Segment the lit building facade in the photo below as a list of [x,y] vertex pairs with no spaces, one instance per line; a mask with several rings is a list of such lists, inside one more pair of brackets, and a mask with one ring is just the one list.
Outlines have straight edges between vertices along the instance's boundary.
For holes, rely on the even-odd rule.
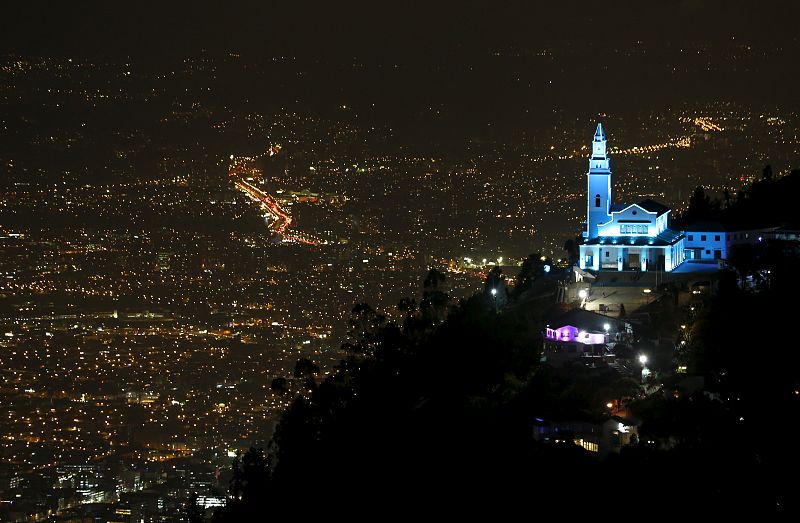
[[701,222],[692,225],[685,230],[686,239],[685,243],[687,260],[726,260],[728,257],[728,247],[731,241],[732,235],[729,235],[723,226],[718,223]]
[[545,336],[548,340],[566,342],[573,342],[587,344],[602,344],[606,343],[607,334],[602,332],[591,332],[583,331],[571,325],[566,325],[557,329],[547,328]]
[[606,137],[602,125],[598,124],[592,144],[592,155],[589,161],[587,196],[587,220],[580,252],[579,267],[585,270],[638,270],[642,271],[659,270],[672,271],[685,260],[684,234],[668,228],[670,208],[649,199],[636,204],[625,205],[612,203],[610,162],[607,153]]

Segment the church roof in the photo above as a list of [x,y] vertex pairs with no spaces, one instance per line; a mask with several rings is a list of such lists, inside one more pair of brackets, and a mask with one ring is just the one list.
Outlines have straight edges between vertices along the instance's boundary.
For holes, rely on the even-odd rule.
[[583,243],[586,245],[619,245],[620,247],[631,246],[637,247],[648,246],[652,246],[656,247],[672,245],[676,243],[684,237],[683,233],[670,229],[666,229],[655,237],[639,235],[624,235],[612,237],[604,236],[588,239]]
[[658,216],[670,211],[670,208],[651,199],[646,199],[639,203],[638,205],[646,210],[650,212],[656,212]]

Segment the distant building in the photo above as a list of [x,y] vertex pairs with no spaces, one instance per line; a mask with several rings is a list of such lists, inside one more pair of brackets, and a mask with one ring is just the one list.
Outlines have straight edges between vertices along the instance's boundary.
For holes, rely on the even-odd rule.
[[658,270],[672,271],[685,260],[684,234],[668,228],[670,208],[649,199],[636,204],[612,204],[610,161],[606,151],[606,139],[602,124],[598,124],[592,144],[592,155],[589,160],[586,228],[583,234],[584,240],[580,248],[579,265],[581,269],[602,270],[639,270],[643,271]]
[[714,222],[698,222],[688,227],[685,231],[686,241],[685,239],[686,257],[687,260],[724,260],[728,258],[728,248],[732,238],[721,224]]
[[546,443],[573,443],[602,458],[612,453],[619,453],[623,447],[638,444],[638,422],[616,416],[612,416],[601,424],[584,421],[555,421],[535,418],[533,425],[533,435],[535,440]]
[[554,341],[558,341],[567,343],[572,342],[584,344],[605,344],[607,336],[605,332],[589,332],[570,325],[566,325],[555,329],[549,328],[546,329],[546,339]]
[[552,366],[559,366],[571,361],[581,358],[589,358],[608,363],[614,360],[614,355],[607,350],[607,344],[631,332],[631,325],[618,319],[582,309],[573,309],[551,319],[543,334],[544,341],[542,361]]
[[800,242],[800,230],[792,227],[777,227],[764,232],[763,236],[770,240],[786,241],[795,242]]
[[697,222],[687,227],[684,233],[686,237],[685,243],[686,253],[686,259],[692,261],[700,261],[727,260],[733,247],[744,245],[756,245],[769,240],[798,241],[800,234],[791,228],[782,228],[772,227],[756,229],[737,229],[729,228],[717,222]]

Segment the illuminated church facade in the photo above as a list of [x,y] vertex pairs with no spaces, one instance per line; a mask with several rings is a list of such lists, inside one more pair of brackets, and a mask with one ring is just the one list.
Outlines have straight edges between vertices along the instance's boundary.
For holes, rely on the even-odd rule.
[[586,228],[583,233],[583,241],[580,247],[580,269],[621,271],[628,270],[653,271],[657,270],[672,271],[685,260],[684,234],[668,228],[670,208],[649,199],[633,204],[612,204],[610,164],[606,148],[607,143],[602,124],[598,124],[592,143],[592,154],[589,160]]

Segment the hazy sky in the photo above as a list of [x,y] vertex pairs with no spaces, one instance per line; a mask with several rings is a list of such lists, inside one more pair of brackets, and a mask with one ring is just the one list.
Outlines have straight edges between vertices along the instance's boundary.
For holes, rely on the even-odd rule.
[[210,2],[19,2],[4,5],[0,33],[4,49],[31,52],[76,52],[93,54],[190,52],[200,48],[259,53],[283,52],[301,55],[342,54],[416,56],[420,53],[457,48],[485,50],[506,45],[525,47],[573,47],[587,50],[599,43],[628,46],[639,40],[652,47],[697,43],[720,45],[736,39],[773,45],[797,45],[798,2],[790,1],[607,1],[554,2],[555,6],[540,1],[368,2],[292,1],[288,2],[252,1]]
[[493,1],[313,2],[292,0],[279,2],[22,2],[4,6],[0,24],[0,49],[13,53],[105,58],[117,62],[131,60],[141,69],[149,62],[169,64],[204,52],[215,55],[241,54],[241,64],[270,63],[274,57],[298,57],[285,67],[265,67],[260,78],[250,69],[227,70],[231,86],[252,85],[251,101],[285,100],[313,113],[350,105],[373,124],[408,125],[412,135],[422,126],[442,128],[442,136],[469,126],[482,131],[542,127],[554,112],[581,116],[642,111],[671,111],[684,105],[731,101],[755,107],[779,105],[781,109],[800,110],[797,92],[800,51],[797,22],[800,17],[800,1],[747,1],[726,0],[554,2]]

